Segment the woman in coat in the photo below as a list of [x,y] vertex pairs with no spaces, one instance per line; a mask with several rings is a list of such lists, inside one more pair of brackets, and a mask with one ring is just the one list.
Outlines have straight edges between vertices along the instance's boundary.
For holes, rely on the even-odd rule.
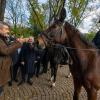
[[7,38],[9,31],[10,33],[10,29],[9,25],[5,24],[7,23],[1,22],[0,23],[0,95],[1,95],[3,91],[3,87],[10,79],[10,67],[12,63],[11,56],[12,53],[16,51],[17,48],[20,48],[23,43],[24,41],[25,43],[25,40],[21,38],[18,39],[10,45],[8,46],[6,39],[6,36]]

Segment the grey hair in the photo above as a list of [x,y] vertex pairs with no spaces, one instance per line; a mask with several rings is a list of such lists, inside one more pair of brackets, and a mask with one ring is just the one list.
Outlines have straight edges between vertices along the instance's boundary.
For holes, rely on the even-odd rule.
[[9,27],[10,28],[11,28],[9,24],[5,22],[1,21],[0,22],[0,28],[4,25]]

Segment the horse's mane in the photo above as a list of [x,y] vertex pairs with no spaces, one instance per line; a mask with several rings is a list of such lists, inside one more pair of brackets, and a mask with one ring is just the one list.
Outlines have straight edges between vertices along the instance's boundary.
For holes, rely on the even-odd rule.
[[65,22],[65,26],[66,24],[67,29],[70,33],[70,35],[71,33],[73,38],[75,34],[76,35],[81,39],[81,40],[84,44],[91,47],[91,46],[94,47],[94,46],[91,42],[87,40],[85,36],[74,26],[71,24],[67,22]]

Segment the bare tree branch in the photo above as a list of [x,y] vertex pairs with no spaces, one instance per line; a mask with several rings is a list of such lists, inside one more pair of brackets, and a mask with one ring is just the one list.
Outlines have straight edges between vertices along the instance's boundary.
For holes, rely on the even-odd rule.
[[32,4],[30,0],[28,0],[31,7],[36,16],[38,21],[41,28],[43,29],[43,27],[41,23],[40,24],[40,20]]

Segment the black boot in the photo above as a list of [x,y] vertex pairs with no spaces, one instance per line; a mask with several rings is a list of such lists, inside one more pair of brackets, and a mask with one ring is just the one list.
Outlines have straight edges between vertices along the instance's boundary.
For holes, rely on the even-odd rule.
[[12,86],[12,80],[10,81],[8,81],[8,86]]
[[22,79],[18,84],[17,86],[19,86],[23,84],[24,82],[25,84],[25,80]]
[[27,82],[30,86],[31,85],[34,83],[30,80],[27,80]]
[[31,80],[31,74],[28,75],[27,83],[30,85],[34,84],[33,83]]

